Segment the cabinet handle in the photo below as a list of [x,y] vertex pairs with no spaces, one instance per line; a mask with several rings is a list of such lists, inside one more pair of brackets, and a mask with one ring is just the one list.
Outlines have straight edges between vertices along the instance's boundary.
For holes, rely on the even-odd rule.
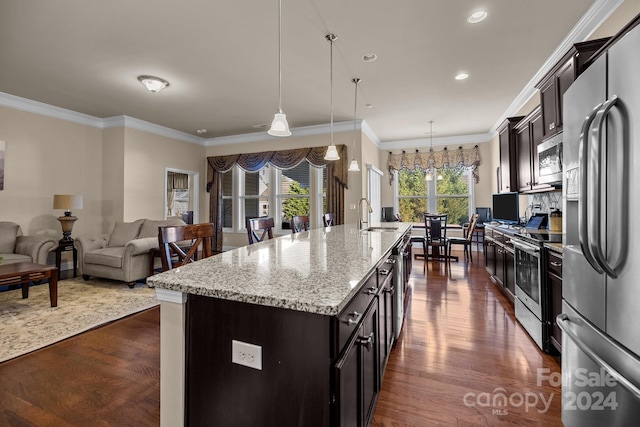
[[367,351],[371,351],[372,348],[375,341],[374,336],[374,332],[372,332],[366,337],[359,337],[359,344],[365,347],[366,347]]
[[379,272],[380,274],[385,276],[390,274],[390,270],[384,269],[383,269],[379,270]]
[[375,287],[371,286],[373,287],[369,287],[365,293],[369,295],[375,295],[377,293],[378,289],[379,288]]
[[350,324],[348,325],[353,325],[359,323],[360,319],[361,318],[363,313],[359,313],[356,311],[353,312],[348,315],[353,317],[353,319],[348,319],[346,323]]
[[396,262],[396,260],[394,259],[387,259],[385,262],[388,264],[395,264]]
[[396,287],[392,286],[389,288],[384,289],[385,294],[386,293],[390,293],[389,294],[394,292],[395,288]]
[[550,264],[555,267],[562,267],[562,262],[552,262],[551,260]]
[[553,122],[549,124],[549,130],[551,130],[555,129],[555,122]]

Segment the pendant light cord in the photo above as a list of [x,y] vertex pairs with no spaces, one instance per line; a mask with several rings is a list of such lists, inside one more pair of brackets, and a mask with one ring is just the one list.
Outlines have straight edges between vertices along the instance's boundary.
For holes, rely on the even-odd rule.
[[334,118],[333,95],[333,44],[335,39],[335,35],[331,34],[327,36],[327,37],[330,42],[330,82],[331,114],[330,120],[331,126],[331,144],[334,145],[334,131],[333,126]]
[[354,156],[355,158],[356,140],[356,129],[357,107],[357,102],[358,88],[358,84],[361,80],[358,78],[354,78],[353,81],[355,83],[355,87],[354,108],[354,128],[353,126],[354,131],[353,140],[354,152]]
[[282,49],[281,44],[282,34],[281,36],[282,30],[282,0],[279,0],[279,36],[278,41],[279,49],[278,47],[279,53],[278,63],[279,71],[279,103],[278,105],[279,109],[279,113],[282,114],[283,112],[281,107],[282,105],[282,92],[281,88],[282,78],[281,66],[282,60],[282,55],[281,53]]

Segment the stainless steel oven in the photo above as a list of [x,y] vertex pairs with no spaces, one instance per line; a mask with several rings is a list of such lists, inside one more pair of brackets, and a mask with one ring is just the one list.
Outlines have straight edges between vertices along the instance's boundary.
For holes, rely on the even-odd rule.
[[537,151],[539,170],[539,184],[557,184],[562,182],[563,162],[563,134],[559,132],[559,134],[541,143],[537,147]]
[[547,350],[548,330],[545,320],[546,313],[545,300],[542,278],[542,245],[530,243],[515,236],[512,238],[515,254],[515,287],[516,297],[514,302],[516,318],[542,350]]

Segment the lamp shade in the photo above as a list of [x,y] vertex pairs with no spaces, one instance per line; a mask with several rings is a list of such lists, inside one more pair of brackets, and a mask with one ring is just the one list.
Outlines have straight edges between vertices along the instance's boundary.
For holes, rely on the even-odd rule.
[[289,127],[285,114],[281,112],[275,114],[270,128],[267,133],[270,135],[280,137],[286,137],[292,134]]
[[328,146],[324,159],[332,161],[333,160],[339,160],[340,158],[335,145],[333,144],[332,144]]
[[348,171],[353,172],[359,172],[360,170],[358,163],[356,159],[353,159],[350,164]]
[[53,202],[53,209],[62,209],[66,211],[70,211],[72,209],[83,209],[83,200],[82,195],[54,195]]

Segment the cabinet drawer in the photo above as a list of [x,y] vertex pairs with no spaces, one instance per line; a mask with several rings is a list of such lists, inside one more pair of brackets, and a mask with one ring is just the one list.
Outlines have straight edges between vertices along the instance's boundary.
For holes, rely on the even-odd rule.
[[553,252],[548,250],[548,255],[547,268],[548,272],[552,273],[562,279],[562,257],[557,254]]
[[338,316],[337,339],[337,352],[340,352],[363,319],[363,316],[378,292],[377,279],[377,275],[373,274],[362,287],[357,295],[355,295],[349,303]]

